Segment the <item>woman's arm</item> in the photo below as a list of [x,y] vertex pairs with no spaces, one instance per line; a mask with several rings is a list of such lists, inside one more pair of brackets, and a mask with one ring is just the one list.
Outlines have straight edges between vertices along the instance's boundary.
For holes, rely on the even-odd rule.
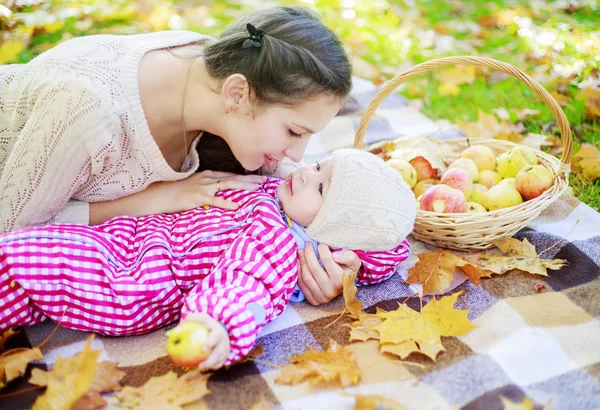
[[171,213],[185,211],[200,206],[205,205],[234,210],[239,206],[234,202],[215,197],[217,190],[217,182],[219,190],[240,189],[257,190],[267,177],[255,175],[238,175],[225,172],[207,171],[202,171],[180,181],[164,182],[155,182],[142,191],[125,197],[109,201],[90,203],[90,225],[96,225],[114,217],[124,215],[136,217],[154,214]]

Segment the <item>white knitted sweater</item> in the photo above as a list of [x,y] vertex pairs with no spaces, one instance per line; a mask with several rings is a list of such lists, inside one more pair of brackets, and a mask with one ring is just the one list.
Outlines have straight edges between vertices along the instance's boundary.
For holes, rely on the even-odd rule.
[[0,233],[55,222],[89,223],[89,203],[119,198],[142,190],[154,181],[172,181],[186,178],[198,168],[198,159],[195,149],[196,140],[180,172],[176,172],[168,165],[150,133],[140,100],[138,81],[139,64],[144,54],[152,50],[183,45],[204,40],[207,36],[185,31],[167,31],[158,33],[124,36],[99,35],[72,39],[42,54],[27,64],[0,66]]

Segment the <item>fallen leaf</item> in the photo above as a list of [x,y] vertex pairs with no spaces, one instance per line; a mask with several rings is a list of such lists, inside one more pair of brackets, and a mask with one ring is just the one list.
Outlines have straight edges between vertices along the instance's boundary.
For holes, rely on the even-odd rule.
[[[534,404],[532,400],[527,397],[520,403],[515,402],[503,396],[499,396],[503,404],[503,410],[534,410]],[[551,401],[541,410],[552,410]]]
[[534,286],[534,291],[537,293],[542,293],[546,292],[547,288],[546,285],[539,283]]
[[[95,368],[94,377],[89,387],[89,391],[81,397],[72,405],[71,409],[93,409],[107,404],[100,394],[101,393],[111,392],[121,390],[120,380],[125,376],[124,372],[118,370],[117,363],[104,361],[97,363]],[[83,353],[67,358],[58,357],[55,363],[50,371],[44,371],[40,369],[33,369],[29,383],[46,387],[53,380],[61,380],[65,379],[71,374],[77,373]]]
[[436,71],[434,75],[441,83],[445,83],[458,85],[463,84],[472,84],[476,79],[476,66],[472,65],[457,65],[457,66],[445,68]]
[[584,176],[590,179],[600,179],[600,151],[594,145],[588,144],[583,144],[579,150],[574,156],[578,160],[578,164],[581,168]]
[[[365,341],[371,339],[379,339],[379,332],[373,329],[383,321],[377,314],[369,314],[361,312],[357,320],[348,325],[351,329],[349,341]],[[377,307],[377,313],[384,312]]]
[[459,267],[467,276],[471,282],[477,286],[479,286],[479,280],[484,277],[490,277],[495,272],[488,270],[481,266],[477,263],[479,257],[478,254],[468,255],[463,256],[463,260],[467,263]]
[[401,404],[395,400],[386,397],[381,395],[369,395],[351,394],[349,395],[355,398],[355,403],[354,410],[401,410],[406,408]]
[[0,45],[0,64],[5,64],[14,62],[19,54],[26,49],[26,45],[22,42],[17,40],[8,39]]
[[540,114],[539,110],[531,109],[521,109],[523,110],[519,110],[516,112],[516,116],[519,121],[523,121],[528,119],[531,117],[536,116]]
[[253,405],[250,410],[274,410],[274,408],[275,408],[273,404],[266,400],[264,396],[261,396],[261,397],[258,402]]
[[294,385],[306,381],[312,385],[323,383],[339,382],[342,387],[346,387],[358,384],[360,377],[360,371],[356,363],[352,352],[339,345],[331,338],[329,347],[325,352],[309,348],[305,353],[287,358],[293,364],[288,364],[282,369],[280,374],[275,381],[276,383]]
[[499,122],[494,114],[488,114],[478,108],[478,120],[475,122],[471,122],[458,120],[457,125],[471,138],[477,138],[490,139],[492,138],[505,139],[518,142],[518,140],[523,138],[520,134],[520,132],[525,129],[522,126],[516,125],[506,121]]
[[423,283],[423,294],[430,294],[437,291],[442,291],[448,287],[453,281],[455,269],[465,264],[462,258],[449,251],[443,250],[431,253],[423,253],[415,255],[420,259],[413,268],[408,270],[408,276],[406,282],[411,283]]
[[571,100],[571,96],[566,95],[562,94],[555,90],[554,90],[550,92],[551,95],[562,108],[567,107],[569,103]]
[[171,371],[161,376],[150,378],[143,386],[137,387],[125,386],[121,392],[116,393],[115,397],[119,400],[118,406],[131,409],[148,410],[181,410],[183,405],[197,401],[209,393],[207,386],[207,382],[210,375],[203,373],[198,370],[194,370],[186,373],[179,377]]
[[83,396],[90,390],[95,377],[97,365],[97,360],[101,352],[99,350],[91,349],[91,344],[95,335],[91,335],[88,339],[82,352],[71,358],[66,360],[68,364],[63,363],[62,366],[67,366],[71,372],[67,373],[60,369],[55,373],[51,370],[46,374],[47,378],[47,388],[44,394],[38,397],[33,406],[33,410],[68,410]]
[[0,358],[0,388],[2,388],[9,382],[25,374],[28,363],[35,360],[42,360],[43,357],[39,348],[25,349],[20,348],[6,351]]
[[582,90],[585,103],[585,112],[591,119],[600,119],[600,71],[594,70],[588,77],[579,84],[579,86]]
[[252,349],[248,355],[248,358],[255,358],[261,356],[264,352],[262,341]]
[[444,96],[457,96],[460,94],[461,90],[459,86],[457,84],[449,82],[441,82],[438,88],[438,91],[439,95]]
[[16,331],[15,332],[12,328],[5,331],[1,334],[0,335],[0,352],[4,351],[4,347],[9,339],[20,332]]
[[343,290],[343,294],[345,302],[346,309],[350,312],[350,317],[357,319],[361,313],[362,307],[362,303],[356,299],[357,289],[355,282],[357,274],[350,270],[345,270],[342,278]]
[[380,343],[380,353],[389,353],[397,356],[403,359],[407,358],[411,353],[415,352],[419,352],[419,348],[417,344],[412,340],[406,340],[398,344],[392,343]]
[[408,341],[413,341],[419,349],[414,351],[421,353],[429,357],[434,361],[439,353],[445,350],[441,342],[441,336],[462,336],[476,327],[467,319],[468,310],[455,310],[453,306],[461,292],[443,297],[438,300],[434,298],[424,307],[420,313],[400,303],[397,310],[388,312],[377,313],[384,321],[374,329],[380,332],[380,344],[402,344]]

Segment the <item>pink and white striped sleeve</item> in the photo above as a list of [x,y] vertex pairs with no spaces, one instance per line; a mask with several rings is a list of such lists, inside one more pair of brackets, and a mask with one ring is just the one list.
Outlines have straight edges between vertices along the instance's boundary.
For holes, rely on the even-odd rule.
[[295,242],[285,226],[279,227],[260,220],[254,222],[252,232],[236,239],[225,252],[208,277],[201,281],[187,296],[181,314],[181,320],[194,311],[206,313],[223,324],[229,332],[231,351],[224,365],[228,366],[245,358],[253,347],[259,332],[265,324],[281,314],[287,305],[297,279],[298,266]]
[[409,258],[411,253],[409,241],[405,240],[396,247],[388,251],[365,251],[359,250],[355,251],[361,260],[363,264],[359,272],[356,282],[359,285],[368,285],[381,282],[393,275],[398,264]]

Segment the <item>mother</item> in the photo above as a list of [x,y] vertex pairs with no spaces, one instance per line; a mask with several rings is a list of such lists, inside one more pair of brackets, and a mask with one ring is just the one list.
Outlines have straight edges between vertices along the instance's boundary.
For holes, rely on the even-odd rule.
[[[310,136],[323,129],[338,111],[351,88],[351,67],[339,39],[309,10],[296,7],[277,7],[258,12],[232,24],[217,40],[193,32],[170,31],[128,36],[98,35],[70,40],[44,53],[25,65],[0,66],[0,234],[29,226],[60,222],[98,224],[118,215],[138,216],[187,210],[202,205],[236,208],[236,204],[213,197],[217,190],[238,188],[253,189],[265,178],[258,175],[238,175],[216,170],[238,165],[249,172],[288,158],[300,162]],[[341,292],[342,268],[358,270],[361,263],[356,255],[348,251],[335,254],[336,263],[328,249],[322,245],[319,249],[326,270],[321,268],[312,248],[300,256],[302,268],[299,283],[311,304],[326,303]],[[219,137],[224,143],[212,149]],[[234,161],[223,161],[229,154]]]

